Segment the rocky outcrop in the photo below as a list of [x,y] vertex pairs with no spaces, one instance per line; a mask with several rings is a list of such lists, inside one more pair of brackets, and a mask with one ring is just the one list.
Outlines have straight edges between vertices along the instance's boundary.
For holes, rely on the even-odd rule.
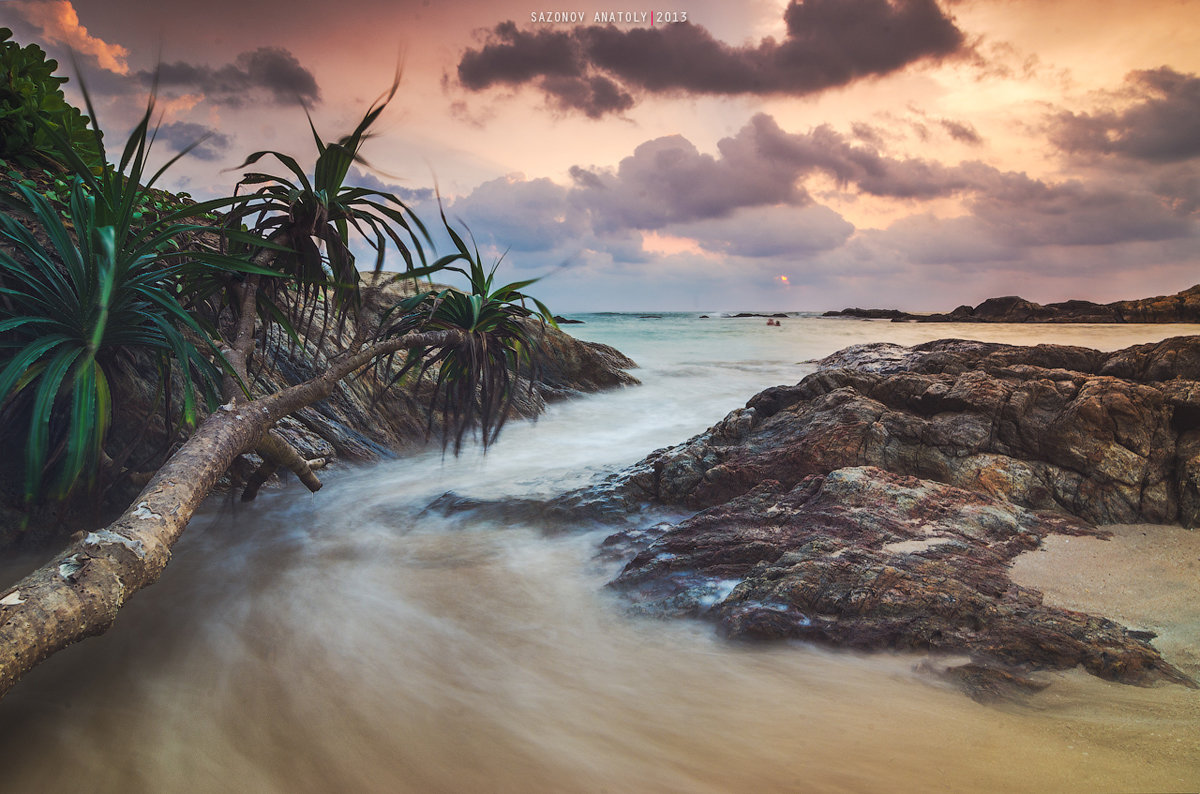
[[535,389],[542,399],[551,401],[620,386],[635,385],[640,382],[626,371],[637,367],[635,362],[611,346],[599,343],[581,341],[556,329],[546,327],[536,353],[536,365],[533,375]]
[[774,480],[670,528],[632,560],[610,586],[626,594],[638,610],[663,615],[711,617],[728,637],[750,639],[807,638],[851,648],[919,650],[972,655],[975,671],[969,682],[974,695],[993,696],[1029,679],[1015,670],[1082,666],[1099,677],[1145,684],[1160,678],[1189,685],[1191,680],[1157,655],[1142,633],[1128,631],[1115,622],[1044,605],[1040,592],[1012,584],[1004,568],[1017,554],[1036,548],[1046,533],[1098,534],[1091,526],[1060,513],[1032,512],[977,493],[870,467],[853,467],[808,477],[789,489]]
[[611,586],[627,594],[637,609],[665,615],[705,615],[734,637],[802,637],[858,648],[907,648],[970,654],[973,664],[949,675],[979,698],[1034,688],[1028,670],[1082,666],[1099,676],[1136,684],[1162,679],[1191,684],[1189,677],[1160,658],[1144,632],[1130,631],[1101,618],[1046,607],[1037,592],[1017,587],[1006,576],[1009,562],[1049,533],[1094,534],[1091,523],[1196,521],[1200,507],[1200,337],[1182,337],[1111,353],[1065,346],[1022,347],[947,339],[908,349],[886,344],[856,346],[832,355],[799,384],[765,390],[705,432],[678,446],[664,449],[591,489],[565,496],[561,503],[602,516],[655,503],[702,511],[679,524],[620,531],[605,546],[633,557]]
[[892,309],[868,309],[854,308],[825,312],[823,316],[922,322],[1043,323],[1200,323],[1200,284],[1173,295],[1101,304],[1082,300],[1073,300],[1043,305],[1015,296],[991,298],[974,307],[963,305],[948,313],[914,314]]
[[834,310],[823,312],[822,317],[849,317],[861,319],[874,319],[907,320],[914,319],[920,316],[911,314],[897,309],[892,309],[849,307],[839,311]]
[[768,388],[706,432],[676,447],[657,451],[604,486],[648,501],[702,508],[741,495],[765,478],[791,487],[810,474],[824,474],[841,467],[869,465],[975,490],[1035,509],[1059,509],[1093,522],[1178,521],[1191,525],[1200,515],[1200,493],[1191,471],[1200,414],[1200,383],[1186,378],[1161,379],[1170,372],[1185,374],[1200,349],[1199,338],[1185,337],[1107,354],[1082,348],[1048,345],[1030,348],[946,339],[906,350],[890,345],[850,348],[822,362],[822,369],[793,386]]
[[[428,414],[430,381],[385,389],[386,384],[399,370],[402,358],[340,382],[331,398],[281,421],[279,429],[300,452],[310,457],[332,457],[357,461],[374,460],[426,444],[440,425],[440,417]],[[524,369],[514,389],[513,415],[530,419],[543,411],[546,403],[619,386],[635,385],[640,382],[626,371],[638,365],[609,345],[580,341],[550,326],[539,330],[535,367]],[[265,393],[287,387],[318,374],[311,353],[276,339],[274,350],[275,365],[262,372],[258,386]]]

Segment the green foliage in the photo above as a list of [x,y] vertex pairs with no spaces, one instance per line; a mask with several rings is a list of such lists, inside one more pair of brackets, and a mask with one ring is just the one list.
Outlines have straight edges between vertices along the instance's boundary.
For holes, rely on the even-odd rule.
[[[411,350],[405,364],[393,383],[417,368],[421,376],[437,366],[433,407],[442,412],[445,425],[444,445],[454,438],[454,452],[458,453],[467,430],[478,425],[485,448],[495,440],[506,421],[516,390],[516,376],[523,362],[531,373],[530,386],[536,376],[533,355],[543,323],[555,324],[546,305],[520,291],[537,280],[527,280],[494,287],[494,277],[500,261],[487,270],[482,264],[477,245],[468,246],[446,220],[443,212],[442,221],[458,251],[437,261],[432,267],[460,273],[467,278],[469,292],[452,289],[421,292],[392,308],[400,318],[383,329],[384,337],[419,331],[459,330],[467,334],[467,344],[428,351],[422,347]],[[527,300],[537,308],[526,307]]]
[[[156,356],[163,389],[169,389],[172,370],[182,379],[182,420],[193,424],[198,417],[197,393],[214,409],[222,373],[232,374],[214,342],[247,275],[262,279],[257,309],[265,325],[276,322],[297,343],[289,314],[332,298],[341,313],[358,306],[359,275],[348,246],[352,228],[375,248],[377,273],[389,243],[404,257],[409,278],[449,269],[467,276],[471,291],[425,292],[402,304],[388,334],[455,328],[468,334],[467,345],[413,352],[397,380],[410,370],[437,371],[435,399],[458,451],[466,430],[480,425],[485,447],[496,438],[511,406],[518,366],[529,361],[539,326],[531,317],[551,318],[546,306],[525,307],[527,281],[496,287],[494,276],[441,216],[458,252],[427,265],[422,245],[429,233],[406,205],[392,194],[343,184],[372,127],[397,87],[373,105],[352,133],[331,144],[322,140],[309,120],[319,154],[311,177],[288,155],[265,150],[249,156],[246,167],[270,155],[285,167],[288,177],[249,172],[239,184],[259,186],[251,193],[196,204],[154,189],[155,182],[188,148],[151,173],[149,167],[154,97],[127,141],[116,166],[108,163],[100,130],[88,130],[89,142],[81,146],[73,126],[40,121],[34,125],[74,175],[68,179],[44,168],[8,169],[9,187],[0,195],[0,442],[21,444],[26,499],[64,498],[95,482],[96,472],[106,464],[105,437],[113,417],[113,366],[141,350]],[[96,114],[85,88],[88,114]]]
[[436,268],[427,266],[421,240],[430,240],[422,223],[400,199],[389,193],[344,184],[352,163],[368,165],[359,152],[371,135],[369,130],[395,95],[398,80],[385,95],[373,103],[355,129],[335,142],[325,142],[308,119],[318,153],[311,179],[294,157],[269,149],[251,154],[239,167],[246,168],[269,156],[286,168],[287,176],[256,172],[245,173],[238,187],[258,185],[242,214],[257,219],[249,225],[257,231],[293,249],[274,258],[273,267],[304,292],[304,298],[310,302],[318,292],[331,291],[336,306],[343,312],[357,305],[360,278],[349,244],[350,228],[361,234],[376,252],[375,273],[381,271],[389,242],[404,259],[409,277],[415,277],[435,272]]
[[11,40],[12,30],[0,27],[0,159],[11,160],[25,165],[42,164],[67,165],[61,142],[66,142],[87,168],[99,168],[102,163],[102,155],[93,132],[87,128],[89,119],[66,101],[61,86],[68,78],[53,76],[59,64],[54,60],[47,60],[45,52],[33,44],[22,47]]
[[[184,422],[195,423],[197,387],[212,409],[217,401],[222,359],[210,337],[184,305],[195,298],[200,284],[211,286],[213,271],[266,272],[202,243],[212,227],[189,222],[189,218],[238,201],[229,199],[145,212],[158,201],[150,187],[163,170],[145,177],[153,99],[124,149],[119,171],[106,162],[97,174],[82,169],[56,198],[66,203],[65,215],[27,184],[17,183],[14,195],[0,195],[0,244],[0,384],[0,419],[5,427],[29,427],[24,444],[24,491],[29,501],[47,495],[64,499],[84,478],[95,478],[112,412],[111,369],[118,357],[146,349],[158,357],[160,374],[169,374],[173,363],[183,380],[182,409]],[[67,159],[77,166],[80,158],[67,147]],[[92,138],[103,157],[102,139],[97,131]]]

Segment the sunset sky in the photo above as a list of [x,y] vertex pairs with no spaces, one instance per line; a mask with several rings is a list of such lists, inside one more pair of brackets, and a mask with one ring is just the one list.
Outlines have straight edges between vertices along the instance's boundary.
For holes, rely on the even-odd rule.
[[[378,172],[361,175],[361,184],[391,186],[432,223],[435,179],[450,215],[468,225],[490,256],[507,250],[503,273],[511,279],[545,276],[532,290],[560,312],[592,310],[821,310],[852,305],[940,310],[1008,293],[1043,302],[1073,298],[1108,300],[1171,293],[1200,282],[1200,0],[752,0],[740,3],[687,0],[642,10],[584,2],[373,0],[334,5],[292,0],[161,0],[0,0],[0,20],[21,43],[37,42],[66,64],[68,47],[76,50],[111,142],[122,137],[145,100],[152,72],[159,63],[163,154],[211,131],[204,145],[167,175],[166,185],[206,196],[230,192],[238,175],[229,169],[255,149],[280,149],[310,163],[314,149],[300,99],[326,138],[349,130],[403,64],[402,86],[365,153]],[[585,22],[537,21],[538,14],[580,12]],[[597,13],[636,14],[611,26],[596,22]]]

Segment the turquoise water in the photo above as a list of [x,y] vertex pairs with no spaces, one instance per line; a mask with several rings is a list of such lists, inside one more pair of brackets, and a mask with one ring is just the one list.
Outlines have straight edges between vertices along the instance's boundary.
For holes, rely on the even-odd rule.
[[948,335],[1020,343],[1051,341],[1109,349],[1199,331],[1200,327],[920,325],[790,316],[776,329],[761,319],[700,319],[694,314],[667,314],[656,320],[629,315],[575,315],[586,324],[565,326],[575,336],[614,345],[638,361],[643,384],[554,404],[538,422],[513,422],[487,456],[473,449],[454,459],[434,451],[384,463],[324,471],[326,487],[313,497],[294,484],[266,491],[251,505],[214,497],[193,520],[162,580],[134,598],[108,634],[68,649],[34,671],[0,704],[0,789],[14,791],[185,792],[632,792],[1011,792],[1186,791],[1200,787],[1200,698],[1182,687],[1126,688],[1074,672],[1046,675],[1051,687],[1028,706],[984,707],[915,673],[912,655],[842,653],[808,645],[730,646],[702,622],[632,619],[602,589],[616,569],[592,556],[603,530],[556,535],[486,516],[449,520],[424,508],[446,490],[486,499],[555,494],[703,430],[766,386],[795,382],[814,367],[809,361],[850,344],[872,341],[919,342]]

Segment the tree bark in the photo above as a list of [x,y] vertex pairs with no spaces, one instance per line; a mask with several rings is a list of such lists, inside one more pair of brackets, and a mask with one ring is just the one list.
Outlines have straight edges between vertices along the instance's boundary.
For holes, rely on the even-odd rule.
[[464,344],[466,335],[458,331],[438,331],[389,339],[334,359],[327,370],[315,379],[249,402],[231,401],[213,413],[159,470],[129,508],[114,523],[74,541],[51,560],[13,586],[0,590],[0,699],[12,688],[22,675],[54,653],[82,639],[103,633],[111,626],[121,608],[135,592],[157,580],[171,557],[171,549],[186,527],[192,515],[236,456],[254,448],[272,425],[286,415],[330,396],[338,381],[380,356],[410,347],[446,347]]

